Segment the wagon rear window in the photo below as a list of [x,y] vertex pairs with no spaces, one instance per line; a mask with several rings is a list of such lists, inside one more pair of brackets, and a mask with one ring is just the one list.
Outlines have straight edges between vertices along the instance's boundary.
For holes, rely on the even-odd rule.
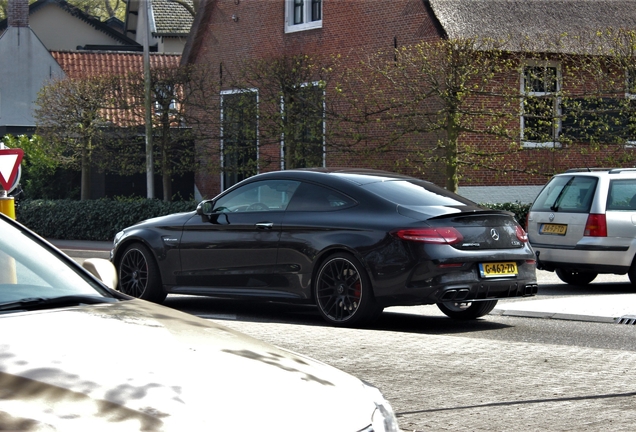
[[591,205],[598,181],[597,177],[585,176],[559,176],[552,179],[540,193],[532,207],[532,211],[541,211],[581,213],[588,213]]

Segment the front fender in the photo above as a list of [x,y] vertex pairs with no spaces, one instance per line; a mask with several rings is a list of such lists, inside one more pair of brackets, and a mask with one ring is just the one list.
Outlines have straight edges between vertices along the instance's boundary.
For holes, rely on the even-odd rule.
[[180,268],[179,246],[181,238],[181,231],[177,232],[163,233],[150,229],[141,228],[127,231],[115,246],[111,258],[112,263],[118,268],[124,252],[131,244],[140,243],[147,247],[151,252],[157,262],[160,272],[163,285],[170,285],[174,284],[174,280],[175,266]]

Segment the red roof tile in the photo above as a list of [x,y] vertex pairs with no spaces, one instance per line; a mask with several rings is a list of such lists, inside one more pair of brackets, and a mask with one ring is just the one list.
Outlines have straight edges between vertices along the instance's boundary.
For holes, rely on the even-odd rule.
[[[143,53],[133,52],[79,52],[51,51],[52,55],[69,78],[78,78],[102,76],[126,76],[129,72],[138,71],[143,71]],[[143,124],[142,118],[136,117],[131,110],[104,109],[103,116],[117,126]],[[181,55],[150,53],[150,68],[158,68],[179,67]],[[129,102],[133,103],[133,98],[129,96]]]
[[[71,52],[63,51],[51,51],[52,56],[60,65],[69,78],[80,78],[90,76],[113,75],[124,75],[134,70],[143,71],[143,53],[135,52],[109,52],[75,51]],[[168,54],[150,53],[149,55],[151,68],[178,67],[182,55],[172,54]]]

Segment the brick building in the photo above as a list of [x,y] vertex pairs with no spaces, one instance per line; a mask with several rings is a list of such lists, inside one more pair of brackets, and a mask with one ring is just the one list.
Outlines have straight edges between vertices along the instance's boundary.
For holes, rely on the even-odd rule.
[[[266,145],[261,130],[266,127],[265,117],[258,114],[266,109],[263,89],[250,88],[255,109],[249,113],[241,112],[242,121],[251,114],[256,132],[242,144],[253,147],[253,151],[234,158],[226,151],[231,141],[230,126],[231,100],[240,98],[229,77],[239,75],[243,60],[271,60],[301,55],[324,56],[340,55],[352,62],[378,52],[411,45],[423,41],[488,37],[507,40],[504,49],[516,55],[520,52],[537,53],[551,51],[544,43],[564,33],[583,34],[609,28],[636,28],[636,8],[633,0],[592,1],[578,0],[543,1],[499,0],[297,0],[208,0],[201,3],[182,57],[184,64],[206,64],[213,70],[220,85],[219,126],[226,131],[203,145],[218,151],[204,155],[212,161],[196,174],[196,188],[200,196],[211,197],[249,174],[246,170],[238,175],[228,175],[235,166],[245,165],[247,159],[257,161],[251,173],[306,165],[340,166],[344,165],[396,169],[396,159],[387,154],[372,161],[352,153],[345,154],[331,147],[324,134],[311,155],[305,152],[296,163],[290,164],[294,137],[288,133]],[[546,180],[545,175],[509,174],[496,175],[485,169],[466,169],[461,180],[459,192],[479,202],[531,201]],[[519,113],[512,126],[519,128],[519,144],[525,149],[514,156],[521,165],[531,162],[544,168],[543,172],[557,172],[575,166],[596,165],[601,158],[570,151],[558,142],[559,125],[555,126],[555,139],[551,142],[533,142],[527,139],[531,116]],[[538,64],[529,62],[513,78],[522,93],[532,91],[529,97],[554,92],[543,83],[537,89],[527,85],[529,74]],[[543,73],[554,74],[554,86],[563,87],[560,63],[543,62],[539,65]],[[419,176],[443,185],[443,166],[436,166]],[[485,148],[493,145],[487,137],[466,135],[462,138]],[[291,119],[292,105],[285,98],[277,108]],[[323,116],[322,130],[329,130],[330,123]],[[307,80],[301,87],[308,88],[318,81]],[[335,90],[327,87],[321,89],[324,95]],[[240,93],[243,104],[246,93],[243,88]],[[308,99],[308,90],[304,90],[303,98]],[[312,111],[306,107],[303,112],[309,115]],[[554,105],[559,113],[562,107]]]

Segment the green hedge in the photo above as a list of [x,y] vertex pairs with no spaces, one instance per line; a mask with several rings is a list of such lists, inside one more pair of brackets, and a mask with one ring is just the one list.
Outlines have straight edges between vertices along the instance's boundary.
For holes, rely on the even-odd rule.
[[117,232],[126,227],[146,219],[167,214],[196,210],[197,202],[191,201],[184,201],[166,202],[154,199],[100,199],[98,200],[21,200],[16,209],[16,219],[23,224],[45,238],[71,240],[111,241]]
[[530,207],[531,207],[531,204],[527,204],[517,202],[513,203],[489,204],[481,204],[482,206],[487,207],[493,209],[510,211],[514,214],[516,219],[521,226],[526,230],[526,217]]
[[[122,229],[143,220],[158,216],[174,213],[196,210],[197,202],[193,201],[186,201],[166,202],[154,199],[101,199],[84,201],[74,200],[21,200],[16,210],[16,219],[45,238],[68,240],[78,240],[111,241],[116,233]],[[525,228],[526,218],[530,205],[518,203],[483,204],[484,207],[509,211],[513,213],[520,224]]]

